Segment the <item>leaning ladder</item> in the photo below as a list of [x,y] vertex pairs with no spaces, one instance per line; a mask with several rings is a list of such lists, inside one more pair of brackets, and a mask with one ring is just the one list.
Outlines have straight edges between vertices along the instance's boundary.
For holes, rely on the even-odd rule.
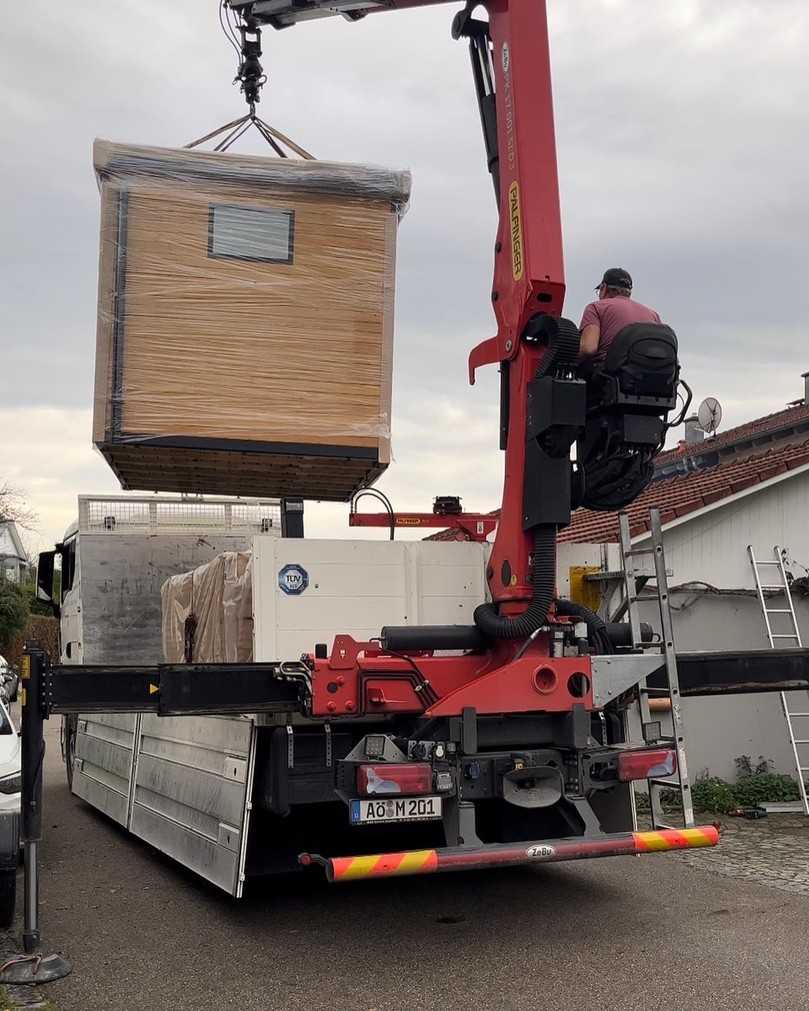
[[[639,686],[639,708],[644,740],[650,743],[661,741],[674,745],[677,757],[677,780],[658,778],[647,779],[653,829],[677,827],[666,823],[662,805],[662,792],[679,789],[682,807],[684,827],[689,828],[695,824],[690,783],[688,775],[682,708],[666,568],[659,511],[654,508],[650,510],[651,547],[633,548],[628,515],[624,512],[619,514],[620,546],[623,566],[625,597],[634,650],[659,649],[664,659],[667,686],[659,688],[649,688],[643,680]],[[661,624],[662,638],[660,642],[643,643],[638,606],[638,579],[651,574],[638,559],[650,555],[653,559]],[[669,699],[673,734],[669,737],[661,737],[659,721],[653,721],[649,702],[651,697]]]
[[[802,642],[784,562],[782,549],[777,545],[773,549],[774,559],[757,559],[752,546],[748,544],[748,552],[754,575],[757,592],[771,649],[782,641],[789,647],[802,648]],[[801,712],[791,711],[787,694],[781,691],[780,696],[793,753],[803,810],[809,816],[809,803],[804,775],[809,769],[809,765],[803,765],[799,752],[799,745],[809,745],[809,738],[796,735],[796,720],[809,718],[809,707],[803,705]],[[765,591],[784,595],[786,607],[768,608]],[[770,573],[774,568],[776,575],[771,581],[762,579],[762,571],[766,566]],[[790,631],[774,631],[774,626],[779,622],[786,623]],[[774,615],[787,616],[780,618],[772,620]],[[809,727],[805,726],[806,732],[809,733]]]

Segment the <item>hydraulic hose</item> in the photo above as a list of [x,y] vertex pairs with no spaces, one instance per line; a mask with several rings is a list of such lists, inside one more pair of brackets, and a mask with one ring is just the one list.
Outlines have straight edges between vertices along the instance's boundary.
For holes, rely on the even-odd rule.
[[610,654],[616,652],[608,632],[607,624],[598,615],[579,603],[565,599],[560,598],[555,600],[555,610],[558,615],[578,618],[586,624],[588,632],[588,639],[591,645],[596,648],[599,654]]
[[554,597],[556,570],[556,525],[541,525],[535,528],[531,573],[532,583],[532,599],[524,613],[511,617],[499,615],[493,603],[479,604],[474,613],[474,621],[486,637],[492,639],[515,639],[528,637],[546,622],[549,609]]

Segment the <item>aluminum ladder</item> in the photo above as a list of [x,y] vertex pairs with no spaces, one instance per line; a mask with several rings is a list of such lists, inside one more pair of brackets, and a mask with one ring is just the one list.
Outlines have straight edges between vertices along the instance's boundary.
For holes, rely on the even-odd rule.
[[[757,593],[765,624],[767,636],[772,649],[782,642],[788,647],[801,648],[802,642],[784,562],[784,554],[779,545],[774,546],[772,559],[757,559],[752,545],[748,545],[748,553],[753,571]],[[804,705],[800,712],[790,710],[789,700],[786,692],[781,692],[780,696],[794,758],[802,806],[805,815],[809,815],[809,802],[804,776],[809,770],[809,764],[803,765],[798,746],[809,745],[809,723],[804,723],[804,737],[796,732],[796,720],[809,719],[809,705]],[[766,592],[783,595],[787,606],[771,608],[767,606]],[[762,570],[774,574],[772,579],[764,580]],[[786,624],[790,631],[782,630]],[[773,631],[780,624],[780,631]],[[773,620],[774,615],[783,616]]]
[[[695,825],[692,797],[686,757],[685,736],[666,567],[659,510],[653,507],[650,511],[651,547],[633,548],[628,515],[624,512],[619,513],[620,547],[623,567],[625,600],[632,635],[633,651],[659,649],[664,659],[666,687],[649,688],[644,681],[640,683],[638,703],[644,739],[648,743],[662,742],[674,745],[677,759],[676,779],[651,778],[647,780],[653,829],[688,828]],[[637,560],[652,556],[661,624],[662,639],[658,642],[643,643],[638,606],[637,580],[652,575],[649,566]],[[679,791],[683,815],[683,826],[672,826],[666,822],[662,806],[662,793],[666,791]],[[660,722],[652,719],[649,697],[669,699],[673,735],[662,737]]]

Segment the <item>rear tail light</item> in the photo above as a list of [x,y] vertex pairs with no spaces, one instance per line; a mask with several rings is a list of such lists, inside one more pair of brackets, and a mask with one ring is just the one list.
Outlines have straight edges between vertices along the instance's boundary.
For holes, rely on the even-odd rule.
[[674,750],[665,748],[650,750],[620,752],[618,759],[618,780],[623,781],[628,781],[672,776],[677,770],[676,754]]
[[409,796],[429,793],[432,789],[432,767],[427,763],[408,763],[406,764],[390,764],[360,765],[357,769],[357,790],[360,795],[371,796],[398,795]]

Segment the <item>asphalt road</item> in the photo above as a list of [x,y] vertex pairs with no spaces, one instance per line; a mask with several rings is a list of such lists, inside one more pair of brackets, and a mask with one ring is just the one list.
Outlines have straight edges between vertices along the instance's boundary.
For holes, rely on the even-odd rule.
[[58,724],[48,730],[42,907],[45,948],[66,953],[74,963],[73,975],[44,989],[60,1011],[191,1009],[332,1009],[336,1011],[398,1009],[553,1009],[771,1009],[805,1011],[809,1004],[804,969],[809,920],[809,899],[695,869],[677,855],[618,858],[469,875],[449,875],[330,887],[306,876],[260,886],[236,903],[126,834],[68,793],[58,752]]

